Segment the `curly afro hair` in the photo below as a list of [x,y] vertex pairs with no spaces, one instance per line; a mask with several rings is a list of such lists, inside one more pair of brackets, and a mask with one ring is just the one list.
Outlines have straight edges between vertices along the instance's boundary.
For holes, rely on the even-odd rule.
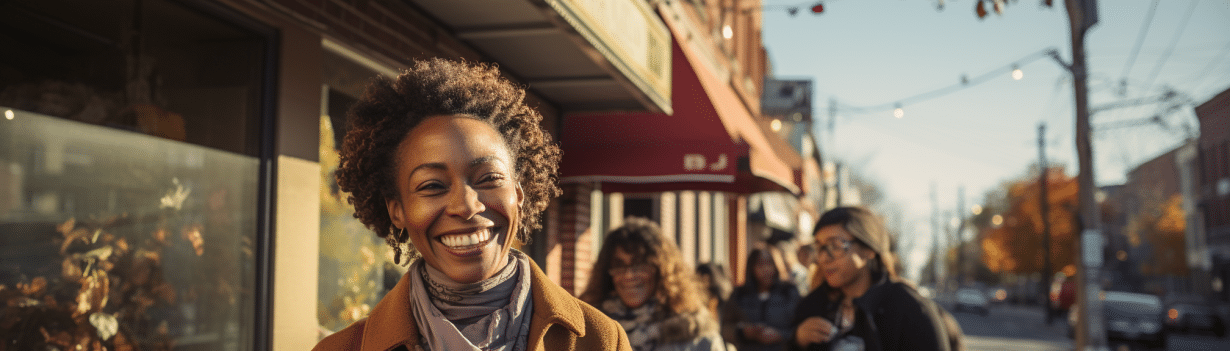
[[[355,217],[396,249],[399,243],[410,244],[405,237],[390,236],[394,229],[386,207],[386,200],[398,197],[394,177],[396,170],[395,155],[400,144],[410,131],[428,117],[446,115],[465,115],[488,123],[501,134],[515,160],[516,180],[523,189],[524,199],[521,205],[521,231],[514,235],[524,243],[530,242],[528,233],[540,228],[539,216],[553,197],[559,194],[557,175],[560,152],[540,126],[542,116],[524,103],[525,91],[502,77],[494,65],[463,62],[435,58],[416,62],[395,78],[377,77],[368,85],[364,94],[348,113],[351,128],[344,138],[336,178],[340,189],[350,193],[348,200],[355,208]],[[411,245],[410,255],[417,254]]]

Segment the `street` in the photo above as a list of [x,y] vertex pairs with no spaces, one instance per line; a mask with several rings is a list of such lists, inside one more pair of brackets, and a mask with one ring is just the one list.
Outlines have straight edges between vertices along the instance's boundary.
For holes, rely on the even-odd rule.
[[[965,345],[967,351],[994,350],[1028,350],[1033,351],[1074,350],[1073,340],[1067,336],[1068,325],[1065,319],[1057,319],[1049,326],[1044,323],[1042,310],[1035,306],[1001,305],[992,305],[986,317],[970,312],[953,312],[965,335]],[[1166,350],[1230,350],[1230,338],[1219,338],[1210,333],[1185,334],[1171,333],[1168,338]],[[1126,350],[1122,346],[1129,350],[1144,350],[1145,348],[1135,345],[1112,345],[1112,350]],[[951,311],[951,304],[941,304]]]

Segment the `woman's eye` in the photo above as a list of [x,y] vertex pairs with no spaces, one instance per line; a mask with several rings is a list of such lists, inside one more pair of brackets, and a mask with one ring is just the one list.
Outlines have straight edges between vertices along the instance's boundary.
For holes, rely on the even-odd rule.
[[440,191],[446,189],[444,185],[438,182],[429,182],[421,185],[417,189],[419,192],[426,191],[431,192]]
[[498,183],[506,178],[503,174],[497,173],[487,173],[480,177],[478,183],[483,184]]

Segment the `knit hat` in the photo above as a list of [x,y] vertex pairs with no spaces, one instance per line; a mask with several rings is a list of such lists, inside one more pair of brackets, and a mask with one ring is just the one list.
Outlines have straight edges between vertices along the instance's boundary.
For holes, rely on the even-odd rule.
[[851,235],[881,256],[891,254],[891,241],[882,219],[864,207],[838,207],[825,212],[820,218],[814,228],[815,230],[832,225],[840,225]]

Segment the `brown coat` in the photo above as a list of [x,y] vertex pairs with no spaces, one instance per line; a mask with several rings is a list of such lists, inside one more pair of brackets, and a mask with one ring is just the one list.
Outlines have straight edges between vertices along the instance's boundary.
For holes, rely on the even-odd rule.
[[[528,344],[528,350],[536,351],[559,350],[631,350],[626,334],[622,327],[598,310],[574,297],[550,280],[535,263],[531,262],[531,295],[533,303]],[[320,341],[313,350],[318,351],[345,350],[372,351],[387,351],[403,347],[407,350],[415,350],[419,342],[419,335],[411,310],[409,277],[407,273],[398,283],[374,308],[369,316]]]

